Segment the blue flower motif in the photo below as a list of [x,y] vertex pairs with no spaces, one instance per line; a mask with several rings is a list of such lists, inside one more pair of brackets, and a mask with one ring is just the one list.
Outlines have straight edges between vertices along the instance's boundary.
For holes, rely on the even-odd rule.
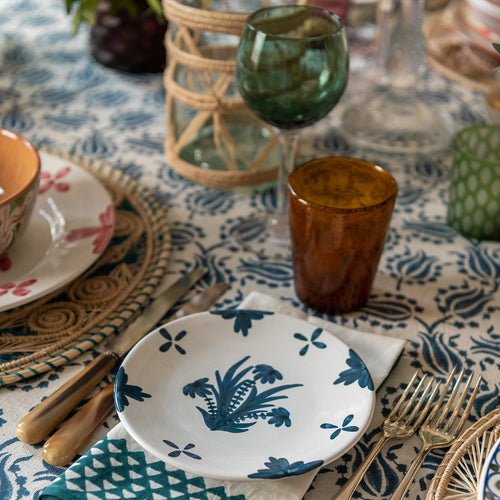
[[166,328],[160,328],[159,332],[167,341],[159,347],[160,352],[166,352],[174,345],[175,349],[182,355],[186,354],[186,351],[180,346],[175,343],[181,340],[186,334],[185,330],[180,331],[172,340],[172,337]]
[[353,425],[351,426],[349,425],[354,418],[354,414],[348,414],[344,419],[340,427],[336,425],[328,423],[324,423],[320,425],[320,428],[327,429],[335,429],[333,433],[330,435],[330,439],[332,440],[339,436],[341,432],[355,432],[359,431],[359,427]]
[[268,411],[267,416],[271,417],[269,420],[269,424],[273,424],[275,427],[279,427],[284,424],[286,428],[291,426],[290,414],[288,410],[282,407],[277,408],[273,408],[269,413]]
[[128,384],[128,377],[122,365],[118,371],[115,380],[115,385],[114,390],[116,407],[118,412],[122,412],[125,407],[129,405],[129,398],[142,402],[147,398],[151,398],[151,395],[142,391],[142,388],[138,386]]
[[326,344],[322,342],[316,340],[323,332],[323,328],[316,328],[312,334],[309,342],[306,336],[300,333],[295,333],[293,337],[299,340],[307,342],[307,344],[300,350],[299,355],[304,356],[307,352],[310,344],[320,349],[326,348]]
[[179,448],[179,446],[172,442],[164,439],[163,442],[174,449],[175,450],[171,452],[167,455],[174,458],[179,456],[182,454],[184,454],[192,458],[200,461],[201,457],[193,452],[187,451],[192,449],[196,446],[195,445],[191,443],[189,443],[182,449]]
[[237,333],[241,332],[245,338],[252,326],[252,320],[261,320],[267,315],[273,315],[273,312],[255,310],[233,309],[230,310],[220,311],[212,311],[210,313],[220,315],[224,319],[235,319],[234,326],[234,332]]
[[255,373],[254,380],[260,380],[262,384],[268,383],[273,384],[277,380],[282,380],[283,378],[282,374],[271,366],[266,364],[259,364],[254,367],[253,373]]
[[369,373],[366,367],[359,356],[351,349],[349,349],[349,357],[346,361],[347,365],[351,367],[351,368],[340,373],[338,379],[333,382],[334,385],[342,384],[346,385],[350,385],[357,382],[361,388],[367,388],[372,391],[374,390],[373,382]]
[[204,377],[206,378],[199,379],[194,382],[188,384],[184,386],[183,390],[183,394],[192,398],[194,398],[197,396],[201,397],[205,397],[212,393],[212,386],[209,384],[207,384],[208,380],[208,377]]
[[319,460],[306,463],[302,461],[298,461],[290,464],[286,458],[281,458],[269,457],[269,462],[263,463],[268,469],[260,469],[255,473],[247,475],[250,478],[273,479],[277,479],[289,476],[293,476],[303,474],[319,467],[323,464],[323,460]]

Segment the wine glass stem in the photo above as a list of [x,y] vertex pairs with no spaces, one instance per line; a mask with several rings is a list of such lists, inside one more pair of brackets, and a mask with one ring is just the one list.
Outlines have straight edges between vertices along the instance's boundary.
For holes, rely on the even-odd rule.
[[298,129],[287,130],[279,129],[275,129],[276,131],[280,146],[280,165],[276,190],[276,216],[282,219],[287,217],[288,213],[287,186],[289,174],[294,170],[298,140],[300,133]]

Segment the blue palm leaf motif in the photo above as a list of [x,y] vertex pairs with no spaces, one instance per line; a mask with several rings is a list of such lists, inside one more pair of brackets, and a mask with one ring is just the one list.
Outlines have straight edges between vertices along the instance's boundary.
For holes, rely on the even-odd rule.
[[420,158],[415,164],[415,168],[416,172],[420,175],[424,177],[429,177],[435,181],[438,179],[443,177],[445,173],[445,170],[441,161],[424,158]]
[[407,205],[411,206],[422,198],[424,190],[420,187],[412,186],[402,186],[398,194],[398,205],[401,206]]
[[327,347],[326,344],[317,340],[320,335],[322,334],[323,330],[322,328],[316,328],[313,332],[309,341],[306,336],[298,332],[294,334],[294,338],[295,338],[301,341],[307,342],[305,346],[303,346],[299,352],[300,356],[304,356],[307,352],[310,344],[320,349],[323,349]]
[[398,256],[394,259],[396,262],[395,268],[398,273],[394,276],[398,278],[397,287],[398,291],[401,287],[401,283],[405,282],[410,284],[414,282],[422,284],[429,281],[435,281],[437,277],[441,274],[441,268],[436,257],[429,257],[423,251],[419,251],[415,254],[412,254],[408,248],[405,252],[404,256]]
[[234,319],[234,332],[237,333],[241,332],[245,338],[252,326],[252,320],[256,321],[262,319],[266,316],[275,314],[272,312],[255,310],[235,309],[230,310],[218,311],[211,311],[211,314],[219,315],[226,320]]
[[234,202],[229,196],[229,198],[222,193],[217,191],[205,190],[207,191],[198,191],[189,197],[189,202],[192,209],[197,211],[195,212],[204,214],[207,213],[212,215],[226,213],[234,206]]
[[480,339],[472,338],[471,340],[473,344],[471,348],[471,352],[486,355],[492,356],[496,358],[500,357],[500,341],[497,339],[487,339],[483,337],[478,338]]
[[421,348],[422,354],[427,364],[437,373],[449,373],[454,365],[461,369],[463,362],[463,358],[457,348],[457,340],[460,335],[447,336],[443,333],[429,334],[424,332],[420,332],[420,336],[422,340],[423,344]]
[[180,331],[173,339],[171,335],[166,328],[160,328],[159,332],[167,341],[159,347],[160,352],[167,352],[173,345],[178,352],[183,355],[187,352],[179,345],[176,342],[180,340],[188,333],[184,330]]
[[128,377],[122,365],[118,371],[115,380],[115,400],[117,411],[122,412],[125,407],[129,405],[129,401],[128,398],[141,402],[152,396],[150,394],[143,392],[142,388],[138,386],[128,384]]
[[407,299],[401,297],[401,300],[393,299],[370,299],[367,305],[363,306],[362,311],[371,315],[390,321],[403,321],[409,319],[412,315],[411,307],[407,304]]
[[496,250],[492,251],[489,249],[482,246],[476,246],[468,248],[468,257],[467,262],[470,270],[476,274],[477,276],[493,282],[500,277],[500,259]]
[[[257,279],[261,282],[267,282],[273,286],[276,286],[276,282],[284,284],[289,283],[293,281],[293,270],[290,263],[276,261],[272,262],[248,259],[249,260],[242,260],[240,265],[238,266],[237,271],[241,273],[246,273]],[[246,283],[244,279],[242,283]]]
[[353,425],[349,425],[354,418],[354,414],[348,414],[344,419],[341,425],[342,426],[338,426],[330,423],[324,423],[320,425],[320,428],[327,429],[334,429],[334,432],[330,435],[330,439],[332,440],[339,436],[343,432],[355,432],[359,431],[359,427]]
[[283,394],[277,394],[292,388],[302,386],[302,384],[287,384],[278,386],[259,392],[258,384],[267,384],[271,385],[283,378],[282,374],[271,366],[266,364],[250,365],[245,368],[241,367],[251,356],[246,356],[231,366],[223,377],[217,369],[215,373],[216,385],[209,383],[209,378],[202,378],[184,386],[183,394],[194,399],[198,397],[203,399],[206,407],[196,406],[197,410],[201,413],[205,424],[209,429],[235,433],[245,432],[259,420],[267,420],[269,425],[291,427],[290,412],[285,408],[275,406],[274,402],[289,397]]
[[367,388],[372,392],[374,389],[373,382],[369,373],[366,367],[359,356],[351,349],[349,349],[349,358],[345,361],[350,368],[340,373],[338,379],[333,382],[334,385],[342,384],[346,385],[350,385],[357,382],[361,388]]
[[249,478],[271,479],[277,479],[290,476],[294,476],[306,473],[319,467],[323,464],[323,460],[319,460],[306,463],[302,461],[298,461],[291,463],[285,458],[281,457],[282,458],[269,457],[269,461],[263,464],[267,467],[264,469],[260,469],[256,472],[248,475]]
[[495,299],[492,293],[487,294],[483,288],[467,288],[465,287],[461,289],[451,288],[448,290],[440,290],[440,295],[436,300],[439,310],[444,313],[453,313],[465,320],[480,314],[489,303]]

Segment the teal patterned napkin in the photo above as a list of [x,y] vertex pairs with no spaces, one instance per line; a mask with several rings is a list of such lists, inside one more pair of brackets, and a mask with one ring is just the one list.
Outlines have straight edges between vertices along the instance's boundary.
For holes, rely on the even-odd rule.
[[[317,472],[313,471],[305,474],[275,481],[248,481],[242,482],[214,480],[192,475],[167,465],[141,448],[128,434],[120,423],[55,481],[43,491],[40,500],[86,500],[139,498],[143,500],[197,499],[216,500],[220,499],[241,500],[299,500],[304,496]],[[404,346],[404,340],[381,336],[347,329],[318,318],[308,317],[287,304],[263,294],[252,292],[240,306],[241,308],[269,310],[307,319],[335,335],[355,350],[369,368],[375,387],[379,387],[398,358]]]

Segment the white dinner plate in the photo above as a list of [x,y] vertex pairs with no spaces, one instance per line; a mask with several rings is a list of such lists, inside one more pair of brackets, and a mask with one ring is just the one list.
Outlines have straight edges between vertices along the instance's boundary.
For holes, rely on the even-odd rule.
[[374,389],[369,371],[355,352],[331,334],[303,320],[270,312],[234,309],[195,314],[164,325],[149,334],[132,349],[119,369],[115,382],[115,402],[120,419],[131,436],[146,450],[174,467],[206,477],[231,480],[276,479],[301,474],[320,467],[337,458],[354,445],[366,430],[374,409]]
[[42,170],[38,195],[33,216],[25,232],[0,258],[0,312],[30,302],[62,287],[85,271],[102,253],[111,239],[114,225],[114,210],[111,198],[108,192],[96,178],[84,169],[71,162],[44,152],[40,152]]
[[480,482],[478,488],[478,500],[500,500],[500,439],[493,446],[487,457],[480,476]]

